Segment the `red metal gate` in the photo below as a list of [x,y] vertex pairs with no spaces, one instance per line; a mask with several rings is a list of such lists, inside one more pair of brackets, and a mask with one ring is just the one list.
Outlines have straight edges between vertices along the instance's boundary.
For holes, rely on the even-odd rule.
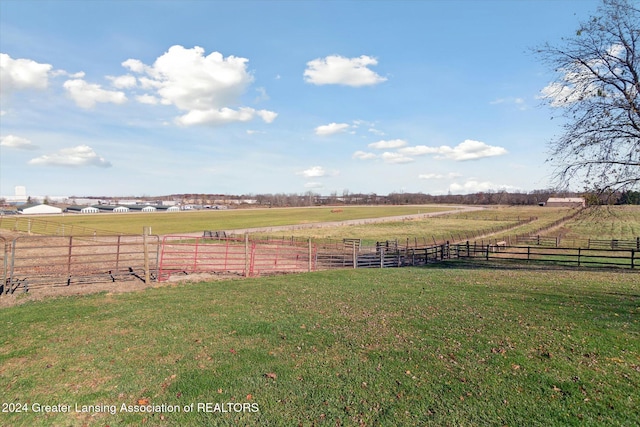
[[171,235],[164,238],[161,246],[158,273],[158,281],[166,281],[172,274],[213,273],[228,273],[246,276],[257,276],[272,273],[316,271],[316,245],[309,241],[253,240],[246,238],[218,238]]

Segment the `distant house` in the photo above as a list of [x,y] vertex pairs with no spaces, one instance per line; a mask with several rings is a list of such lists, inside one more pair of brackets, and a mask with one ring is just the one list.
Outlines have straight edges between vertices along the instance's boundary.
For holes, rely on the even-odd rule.
[[43,204],[37,205],[25,205],[19,208],[17,211],[25,215],[50,214],[58,214],[62,213],[62,209],[54,206]]
[[546,205],[548,207],[585,207],[586,203],[584,198],[556,198],[552,197],[547,200]]

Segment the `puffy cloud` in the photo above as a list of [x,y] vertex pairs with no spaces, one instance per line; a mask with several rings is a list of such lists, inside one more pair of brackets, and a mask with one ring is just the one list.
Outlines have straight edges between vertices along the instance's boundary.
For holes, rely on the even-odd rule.
[[328,171],[321,166],[313,166],[303,171],[295,173],[298,175],[301,175],[308,179],[309,178],[317,178],[324,177],[335,176],[339,175],[339,171],[336,170]]
[[8,54],[0,53],[0,86],[2,89],[2,93],[10,93],[17,90],[32,89],[46,89],[48,85],[49,72],[53,69],[51,64],[41,64],[29,59],[13,59]]
[[314,166],[310,168],[299,173],[300,174],[307,178],[318,177],[322,177],[327,175],[327,172],[323,167],[319,166]]
[[[552,107],[566,107],[576,102],[605,95],[614,97],[620,96],[616,91],[610,92],[607,84],[601,84],[612,79],[618,80],[619,66],[626,68],[626,48],[620,44],[612,44],[602,57],[598,56],[584,62],[573,62],[569,67],[556,70],[561,74],[556,82],[552,82],[542,89],[539,97],[548,101]],[[631,88],[636,94],[638,89]]]
[[487,181],[479,181],[474,179],[470,179],[463,184],[453,183],[449,186],[449,190],[454,193],[473,193],[493,190],[496,191],[516,191],[519,189],[517,187],[506,185],[497,185],[491,182]]
[[242,107],[237,110],[230,109],[225,107],[220,109],[200,110],[192,110],[177,119],[178,123],[186,126],[200,124],[210,124],[214,125],[223,124],[231,122],[247,122],[252,120],[257,116],[262,118],[265,122],[270,123],[274,120],[277,114],[266,110],[257,110],[247,107]]
[[113,86],[119,89],[128,89],[136,87],[137,81],[135,77],[131,75],[127,74],[128,75],[116,76],[118,77],[110,76],[106,77],[111,81]]
[[33,159],[27,162],[32,165],[43,166],[58,166],[73,167],[94,166],[106,168],[107,167],[111,167],[111,163],[101,157],[90,147],[86,145],[80,145],[75,147],[62,149],[55,153],[41,156]]
[[500,156],[508,153],[505,148],[497,146],[492,146],[480,141],[470,140],[466,140],[454,147],[447,146],[431,147],[422,145],[410,147],[403,147],[397,151],[402,154],[415,156],[429,154],[436,154],[436,158],[441,159],[448,159],[458,161],[474,160],[487,157]]
[[358,159],[365,160],[370,159],[377,158],[377,154],[361,151],[360,150],[353,153],[352,157]]
[[408,143],[404,140],[400,139],[395,139],[393,140],[382,140],[372,143],[368,144],[368,147],[376,149],[391,149],[403,147]]
[[385,152],[380,156],[386,163],[399,164],[412,162],[415,160],[412,158],[404,155],[400,153],[394,152]]
[[322,125],[315,128],[315,134],[321,136],[325,136],[343,132],[347,130],[351,125],[344,123],[331,123],[326,125]]
[[367,67],[377,65],[378,61],[374,58],[365,55],[354,58],[348,58],[337,55],[332,55],[324,58],[318,58],[307,63],[307,68],[304,72],[304,78],[306,82],[318,85],[336,84],[355,87],[379,84],[387,80]]
[[441,173],[429,173],[427,174],[421,174],[417,177],[420,179],[431,180],[448,179],[452,179],[457,178],[462,176],[461,174],[457,173],[439,174]]
[[93,108],[96,103],[108,103],[121,104],[126,102],[127,98],[124,92],[118,91],[111,91],[103,89],[97,84],[92,84],[80,79],[75,79],[73,80],[67,80],[63,85],[63,86],[70,96],[76,103],[79,106],[83,108]]
[[438,153],[441,147],[431,147],[423,145],[419,145],[417,146],[405,147],[398,150],[400,152],[407,155],[414,156],[419,156],[429,154],[434,154]]
[[6,136],[0,137],[0,146],[9,148],[13,148],[23,150],[31,150],[38,149],[38,147],[32,143],[29,139],[24,138],[13,135],[8,135]]
[[177,119],[178,123],[185,125],[205,124],[218,125],[230,122],[243,122],[259,117],[268,124],[276,118],[277,113],[265,110],[256,110],[244,107],[233,109],[229,107],[237,104],[240,97],[254,80],[252,75],[247,71],[247,59],[233,56],[224,57],[220,52],[213,52],[205,56],[204,48],[196,47],[189,49],[176,45],[171,47],[164,54],[157,58],[153,65],[149,66],[136,59],[129,59],[121,64],[131,71],[142,75],[138,80],[141,88],[155,92],[139,99],[152,100],[151,96],[159,98],[161,104],[175,106],[187,113]]

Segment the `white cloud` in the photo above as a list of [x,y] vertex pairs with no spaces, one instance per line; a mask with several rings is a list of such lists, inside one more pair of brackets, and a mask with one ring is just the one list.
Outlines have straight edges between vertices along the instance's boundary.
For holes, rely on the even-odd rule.
[[516,187],[508,185],[497,185],[491,182],[487,181],[479,181],[474,179],[470,179],[463,184],[453,183],[449,186],[449,190],[454,193],[472,193],[490,191],[517,191],[520,190]]
[[437,154],[440,150],[441,147],[431,147],[423,145],[419,145],[417,146],[405,147],[398,150],[400,153],[412,156],[419,156],[429,154]]
[[58,166],[73,167],[94,166],[106,168],[107,167],[111,167],[111,163],[101,157],[90,147],[86,145],[80,145],[75,147],[62,149],[55,153],[38,157],[31,160],[28,163],[32,165],[45,166]]
[[452,179],[457,178],[462,176],[461,174],[457,173],[449,173],[445,174],[435,173],[430,173],[426,174],[421,174],[417,177],[420,179],[431,180],[448,179]]
[[315,128],[315,134],[321,136],[326,136],[346,131],[351,125],[344,123],[331,123],[326,125],[322,125]]
[[[142,75],[138,80],[142,88],[155,92],[151,96],[159,98],[162,105],[173,105],[187,113],[176,119],[178,123],[185,125],[207,124],[219,125],[231,122],[244,122],[259,117],[269,124],[277,117],[277,113],[265,110],[257,110],[247,107],[231,108],[239,103],[240,97],[254,80],[252,75],[247,71],[247,59],[233,56],[224,57],[220,52],[213,52],[206,56],[203,48],[197,46],[189,49],[176,45],[155,60],[154,64],[149,66],[136,59],[130,59],[121,63],[125,68]],[[263,89],[260,98],[264,100],[266,93]]]
[[103,89],[97,84],[91,84],[79,79],[67,80],[63,85],[72,99],[76,102],[77,105],[83,108],[90,108],[94,107],[96,103],[108,103],[121,104],[126,102],[127,98],[124,92],[118,91],[111,91]]
[[29,59],[13,59],[8,54],[0,53],[0,85],[2,94],[7,94],[18,90],[33,89],[46,89],[48,85],[49,72],[53,69],[51,64],[41,64]]
[[139,60],[135,59],[129,59],[121,63],[122,66],[136,73],[143,73],[147,71],[148,67],[143,63]]
[[187,126],[191,125],[204,124],[219,125],[232,122],[247,122],[253,120],[256,116],[260,117],[267,123],[271,123],[278,114],[265,110],[258,110],[248,107],[242,107],[237,110],[225,107],[220,109],[200,110],[192,110],[176,119],[177,123]]
[[139,103],[151,105],[156,105],[160,103],[160,101],[157,97],[147,94],[142,94],[144,95],[140,95],[135,98]]
[[368,144],[368,147],[376,149],[390,149],[403,147],[408,143],[404,140],[400,139],[395,139],[393,140],[382,140],[372,143]]
[[621,44],[612,44],[602,56],[597,55],[584,62],[575,61],[566,68],[556,70],[561,74],[556,82],[552,82],[543,88],[539,97],[548,101],[552,107],[565,107],[578,101],[601,96],[620,96],[616,90],[612,92],[608,90],[609,85],[601,83],[610,81],[612,77],[617,81],[620,64],[626,68],[625,61],[626,49]]
[[319,166],[314,166],[310,168],[299,173],[300,174],[307,178],[318,177],[323,177],[327,175],[327,172],[323,167]]
[[0,146],[9,148],[13,148],[23,150],[34,150],[39,148],[28,139],[24,138],[13,135],[8,135],[6,136],[0,137]]
[[332,55],[324,58],[318,58],[307,63],[307,68],[304,72],[305,81],[316,85],[337,84],[355,87],[379,84],[387,80],[367,67],[377,65],[378,61],[374,58],[364,55],[354,58],[348,58],[337,55]]
[[357,151],[353,153],[352,157],[358,159],[365,160],[370,159],[377,158],[377,154],[361,151]]
[[394,152],[385,152],[380,156],[386,163],[399,164],[412,162],[415,160],[412,158],[404,155],[400,153]]
[[119,89],[128,89],[136,87],[137,81],[135,77],[129,74],[125,75],[119,76],[106,76],[112,82],[112,86]]
[[499,156],[509,153],[506,149],[502,147],[489,145],[483,142],[472,140],[466,140],[454,147],[447,146],[431,147],[422,145],[410,147],[405,147],[397,150],[402,154],[415,156],[429,154],[437,154],[436,159],[448,159],[458,161],[474,160],[487,157]]

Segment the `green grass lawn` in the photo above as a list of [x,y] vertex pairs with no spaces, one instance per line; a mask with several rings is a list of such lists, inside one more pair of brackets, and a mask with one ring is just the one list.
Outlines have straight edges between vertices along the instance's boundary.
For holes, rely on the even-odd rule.
[[[0,310],[0,402],[26,404],[24,413],[0,413],[1,426],[123,426],[127,425],[178,426],[224,425],[315,426],[403,425],[620,426],[636,425],[640,415],[640,279],[633,273],[455,268],[456,264],[442,264],[438,267],[376,270],[347,270],[207,283],[173,285],[124,294],[98,294],[45,300]],[[181,412],[146,414],[123,412],[121,406],[146,405],[179,405]],[[33,413],[34,405],[70,405],[71,413]],[[100,405],[103,411],[93,414],[75,412],[75,405]],[[205,412],[208,402],[212,411],[230,407],[232,412]],[[235,413],[233,404],[248,411]],[[194,412],[183,411],[194,403]],[[114,416],[107,410],[115,404]]]
[[[270,226],[288,225],[383,217],[453,210],[456,208],[434,205],[425,205],[421,206],[371,206],[339,207],[340,212],[332,212],[333,207],[311,208],[236,209],[195,211],[142,213],[113,214],[69,214],[62,216],[40,216],[33,220],[45,220],[52,223],[66,225],[68,234],[71,225],[93,229],[112,231],[114,233],[141,234],[144,226],[150,226],[152,233],[160,235],[174,233],[226,230]],[[10,216],[4,218],[0,217],[0,228],[14,229],[17,220],[21,221],[20,231],[27,231],[25,217]]]

